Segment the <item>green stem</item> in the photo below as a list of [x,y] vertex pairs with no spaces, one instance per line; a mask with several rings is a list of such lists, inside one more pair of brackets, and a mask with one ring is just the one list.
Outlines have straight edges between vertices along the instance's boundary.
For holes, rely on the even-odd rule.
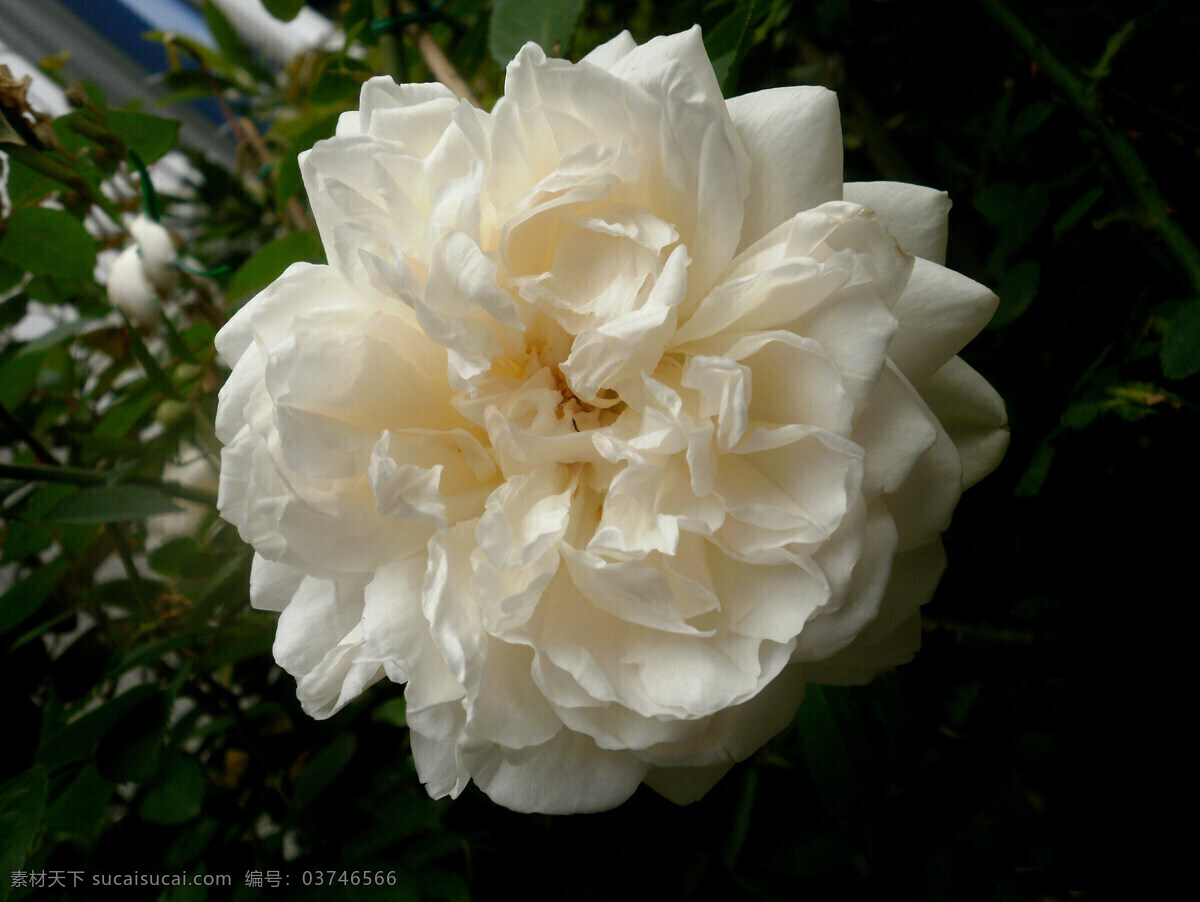
[[[31,482],[51,482],[87,486],[109,485],[113,482],[111,474],[87,469],[63,466],[43,466],[0,463],[0,479],[10,479]],[[168,496],[211,506],[216,505],[216,496],[211,492],[177,483],[138,477],[122,480],[122,484],[140,485],[154,488]]]
[[[401,59],[400,37],[393,31],[389,30],[379,34],[379,44],[382,57],[381,61],[383,73],[389,75],[400,84],[406,81]],[[391,0],[372,0],[372,11],[376,21],[393,19],[395,11]]]
[[1171,207],[1161,193],[1130,140],[1106,121],[1089,84],[1060,59],[1002,0],[978,0],[989,15],[1030,58],[1035,61],[1062,93],[1095,137],[1115,170],[1119,173],[1133,197],[1141,205],[1144,222],[1162,239],[1164,245],[1184,271],[1196,295],[1200,297],[1200,251],[1173,216]]
[[28,146],[5,143],[4,152],[13,159],[78,193],[92,203],[100,207],[114,223],[121,224],[121,215],[119,209],[103,195],[93,190],[91,185],[79,173],[45,153]]
[[129,581],[135,604],[144,623],[149,621],[153,612],[150,594],[136,566],[131,547],[123,531],[117,523],[106,523],[105,528],[115,546]]
[[7,406],[0,404],[0,422],[12,433],[23,441],[33,452],[36,458],[43,463],[50,466],[56,466],[60,464],[51,451],[8,410]]
[[[63,466],[48,448],[18,421],[4,405],[0,405],[0,420],[33,450],[36,457],[43,462],[44,466],[26,466],[0,463],[0,478],[9,478],[33,482],[40,481],[92,485],[109,483],[105,475],[92,471]],[[120,527],[114,523],[106,523],[105,528],[117,551],[129,580],[135,603],[143,618],[148,618],[152,612],[149,592],[137,569],[129,542]],[[176,488],[192,495],[196,490],[180,485]],[[205,499],[195,499],[215,503],[208,492]],[[163,484],[164,493],[172,494],[167,486]],[[175,497],[186,497],[183,493],[175,492]]]

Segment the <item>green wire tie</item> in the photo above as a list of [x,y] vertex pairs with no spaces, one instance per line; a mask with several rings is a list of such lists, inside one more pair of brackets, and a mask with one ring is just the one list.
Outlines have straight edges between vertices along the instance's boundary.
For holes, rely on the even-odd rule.
[[201,269],[193,266],[181,260],[176,260],[174,265],[178,268],[193,275],[215,278],[226,275],[232,272],[233,268],[229,265],[225,264],[209,269]]
[[429,3],[427,9],[415,12],[372,20],[370,24],[370,30],[377,35],[381,35],[411,24],[416,24],[441,18],[441,8],[445,0],[437,0]]

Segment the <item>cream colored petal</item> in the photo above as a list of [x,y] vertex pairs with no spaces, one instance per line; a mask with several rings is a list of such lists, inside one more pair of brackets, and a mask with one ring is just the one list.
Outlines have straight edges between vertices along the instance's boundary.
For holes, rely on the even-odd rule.
[[281,612],[290,604],[305,576],[303,572],[287,565],[265,559],[257,552],[253,555],[250,583],[250,597],[252,606],[260,610]]
[[790,665],[751,699],[720,712],[710,719],[704,731],[680,743],[666,743],[637,754],[656,765],[648,777],[647,784],[680,805],[694,801],[708,791],[731,765],[750,756],[789,724],[803,700],[806,680],[801,666]]
[[911,382],[918,385],[948,362],[986,325],[996,308],[998,299],[988,288],[958,273],[917,257],[908,285],[892,310],[899,322],[899,326],[887,350],[888,355]]
[[483,515],[479,519],[474,532],[475,542],[497,568],[520,569],[528,566],[554,548],[562,538],[567,528],[575,482],[565,466],[541,468],[531,473],[512,476],[488,497]]
[[962,483],[964,489],[972,486],[998,466],[1008,445],[1010,434],[1004,401],[985,379],[960,358],[954,357],[920,385],[921,394],[957,446],[962,459]]
[[300,584],[292,600],[280,615],[273,651],[276,661],[292,675],[301,678],[313,671],[342,640],[360,625],[363,607],[362,584],[305,577]]
[[627,30],[595,48],[582,58],[583,61],[609,71],[623,58],[637,48],[637,43]]
[[843,187],[843,199],[871,208],[896,239],[905,252],[944,265],[948,234],[948,218],[952,203],[947,192],[911,184],[886,181],[846,183]]
[[483,627],[481,613],[469,590],[470,568],[469,558],[474,546],[475,521],[464,521],[430,539],[428,550],[428,560],[422,591],[422,609],[429,623],[433,640],[457,682],[465,687],[469,698],[477,691],[486,662],[488,639]]
[[962,462],[956,446],[932,412],[926,408],[928,421],[937,429],[937,435],[930,447],[918,458],[901,486],[896,490],[883,496],[895,519],[899,537],[899,550],[907,551],[932,541],[948,528],[953,511],[962,493]]
[[410,84],[398,84],[388,76],[377,76],[366,81],[361,88],[359,111],[359,131],[376,138],[400,143],[407,152],[423,157],[429,153],[449,124],[451,116],[460,101],[449,89],[437,82]]
[[[392,680],[399,682],[415,679],[425,683],[447,684],[452,678],[433,645],[428,623],[422,610],[421,597],[426,562],[424,555],[415,554],[380,567],[364,590],[364,605],[362,613],[365,657],[384,667]],[[460,686],[438,700],[447,701],[464,694]],[[428,670],[439,665],[446,673],[446,678],[440,678]]]
[[848,583],[834,602],[814,615],[800,631],[792,656],[794,662],[818,662],[834,654],[852,642],[881,610],[897,544],[896,528],[886,506],[877,501],[867,507],[862,555],[855,564]]
[[919,609],[932,595],[945,568],[946,560],[940,539],[925,546],[896,555],[889,581],[875,620],[868,623],[853,641],[841,651],[822,660],[809,661],[803,665],[805,675],[812,682],[835,685],[856,685],[868,682],[884,670],[905,663],[912,658],[920,644],[920,624]]
[[360,627],[346,637],[322,659],[318,666],[297,681],[297,697],[305,713],[317,720],[330,717],[383,677],[384,671],[378,664],[359,660],[362,649]]
[[451,740],[440,740],[428,737],[416,730],[410,730],[410,742],[417,774],[432,799],[439,799],[447,796],[457,798],[470,780],[470,775],[463,760],[463,754],[457,743]]
[[895,493],[900,489],[920,457],[930,449],[937,439],[939,432],[931,412],[916,391],[890,362],[882,372],[855,423],[852,438],[866,451],[863,490],[872,496],[882,492]]
[[745,218],[738,248],[739,252],[799,212],[842,197],[842,143],[837,96],[825,88],[803,86],[771,89],[731,98],[728,102],[729,113],[750,161],[750,192],[745,204]]
[[629,752],[601,750],[590,738],[564,729],[546,744],[512,751],[498,746],[472,760],[470,768],[474,782],[495,802],[518,812],[550,814],[583,813],[610,809],[622,803],[636,790],[649,767]]
[[562,723],[534,682],[531,673],[534,651],[523,645],[511,644],[489,636],[486,664],[478,692],[468,700],[466,729],[473,742],[480,740],[495,743],[507,749],[520,749],[549,742],[564,728]]

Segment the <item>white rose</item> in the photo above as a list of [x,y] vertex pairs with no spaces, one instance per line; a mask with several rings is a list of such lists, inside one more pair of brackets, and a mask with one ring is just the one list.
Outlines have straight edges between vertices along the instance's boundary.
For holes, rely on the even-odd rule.
[[645,782],[675,801],[692,801],[790,721],[808,681],[854,683],[910,658],[918,643],[918,607],[930,597],[945,563],[939,539],[963,488],[994,468],[1007,442],[1002,400],[956,353],[992,315],[992,292],[942,266],[949,202],[942,192],[885,182],[843,186],[837,100],[820,87],[781,88],[723,101],[697,29],[638,45],[625,33],[573,65],[527,45],[508,67],[505,94],[490,114],[460,103],[441,85],[368,81],[360,105],[301,162],[330,265],[297,264],[234,316],[217,341],[233,371],[221,395],[217,426],[224,448],[218,507],[256,550],[250,593],[256,607],[281,612],[274,651],[311,715],[326,718],[381,677],[406,684],[407,713],[417,770],[432,796],[457,795],[471,779],[497,802],[520,811],[569,812],[611,808]]
[[123,249],[112,264],[106,282],[110,303],[139,325],[151,324],[157,319],[161,305],[161,298],[174,282],[176,274],[173,266],[177,253],[167,228],[143,215],[138,215],[128,227],[134,242]]

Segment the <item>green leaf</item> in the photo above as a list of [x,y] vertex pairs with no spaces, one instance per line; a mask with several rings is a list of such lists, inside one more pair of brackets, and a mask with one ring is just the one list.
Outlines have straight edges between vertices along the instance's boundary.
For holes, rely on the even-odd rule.
[[263,6],[277,19],[287,22],[295,18],[306,4],[306,0],[263,0]]
[[293,807],[299,810],[307,807],[336,780],[349,763],[356,750],[356,739],[352,733],[343,733],[338,736],[324,748],[311,760],[297,779],[292,798]]
[[0,871],[4,875],[0,882],[0,902],[8,897],[11,887],[10,874],[23,866],[30,852],[45,811],[48,783],[46,770],[41,765],[36,765],[7,781],[0,789]]
[[301,127],[295,131],[282,129],[278,125],[272,130],[279,132],[279,138],[288,142],[274,172],[274,199],[281,210],[289,199],[298,193],[304,184],[297,159],[299,154],[311,148],[319,141],[330,137],[334,132],[342,110],[340,106],[333,109],[317,109],[295,123]]
[[1160,360],[1164,376],[1169,379],[1184,379],[1200,371],[1200,300],[1192,300],[1177,308],[1170,318],[1160,351]]
[[213,649],[206,653],[202,660],[203,665],[206,669],[213,670],[247,659],[260,659],[265,656],[269,658],[274,642],[275,627],[274,620],[260,617],[257,622],[248,624],[238,630],[226,629],[221,636],[221,641],[213,643]]
[[406,727],[406,706],[405,699],[400,695],[384,702],[376,708],[372,714],[372,720],[379,722],[388,723],[398,727]]
[[[0,260],[0,294],[4,294],[16,287],[25,277],[25,272],[23,268],[19,267],[14,264],[7,261]],[[17,317],[11,321],[15,323],[20,317]],[[4,323],[7,325],[12,323]]]
[[715,74],[724,94],[729,97],[735,87],[741,65],[750,44],[750,25],[754,17],[756,0],[738,0],[732,12],[705,35],[705,47],[713,66]]
[[159,686],[143,684],[133,687],[73,720],[58,730],[43,735],[37,755],[38,762],[48,767],[53,768],[79,758],[90,752],[94,744],[126,714],[144,701],[160,692]]
[[127,317],[122,313],[123,318],[127,326],[130,343],[130,347],[150,382],[159,391],[168,397],[178,397],[175,387]]
[[182,509],[167,496],[148,486],[130,485],[113,485],[85,488],[63,500],[45,515],[47,520],[68,523],[107,523],[140,520],[153,515],[178,512]]
[[220,829],[221,823],[215,818],[207,817],[201,819],[183,830],[167,851],[164,860],[165,869],[169,871],[183,870],[199,857]]
[[8,163],[9,169],[6,187],[10,201],[14,209],[21,207],[30,202],[35,201],[58,189],[59,183],[49,177],[10,157]]
[[46,832],[52,841],[71,840],[87,845],[94,842],[106,819],[107,807],[115,788],[115,784],[101,776],[94,766],[88,765],[81,769],[76,777],[51,805],[47,814]]
[[1043,125],[1055,112],[1055,106],[1047,101],[1039,100],[1032,103],[1027,107],[1021,110],[1013,119],[1010,136],[1012,141],[1017,142],[1031,134]]
[[152,569],[164,575],[175,576],[180,574],[184,565],[189,561],[202,555],[202,550],[195,538],[188,536],[174,539],[165,543],[149,554],[148,562]]
[[496,0],[491,16],[488,46],[492,57],[504,67],[528,41],[533,41],[550,55],[560,55],[569,44],[584,5],[584,0],[548,0],[538,3],[531,3],[526,0]]
[[227,59],[259,81],[270,81],[270,77],[255,60],[252,52],[220,9],[210,0],[204,0],[202,11],[210,31],[217,44]]
[[181,124],[178,120],[142,113],[119,110],[110,110],[107,114],[108,124],[129,150],[134,151],[147,165],[160,158],[175,146]]
[[356,105],[362,88],[362,80],[350,72],[328,66],[316,80],[309,95],[310,102],[316,105],[340,104],[350,108]]
[[0,403],[10,410],[16,408],[29,394],[35,388],[45,355],[45,352],[21,352],[8,360],[0,368]]
[[227,289],[227,298],[233,303],[251,296],[267,286],[277,278],[294,262],[324,262],[324,253],[319,237],[315,232],[300,231],[290,233],[269,242],[252,255],[234,274]]
[[1015,253],[1031,241],[1049,211],[1049,193],[1046,184],[1037,183],[1021,188],[1009,182],[1001,182],[986,186],[977,193],[974,199],[975,208],[998,230],[998,238],[989,257],[989,267],[995,272],[1001,272]]
[[101,739],[96,754],[96,763],[102,775],[116,783],[147,780],[155,774],[163,748],[168,712],[168,703],[165,693],[157,692],[133,706],[119,718]]
[[67,558],[59,557],[13,585],[0,597],[0,635],[19,625],[35,613],[49,596],[68,564]]
[[1061,215],[1052,228],[1052,237],[1055,242],[1059,241],[1069,232],[1079,225],[1105,193],[1103,187],[1095,187],[1081,196]]
[[1057,450],[1057,440],[1059,433],[1057,430],[1044,439],[1035,450],[1028,467],[1014,490],[1015,496],[1027,498],[1036,496],[1040,491],[1049,475]]
[[159,401],[155,393],[145,390],[149,383],[142,383],[143,388],[130,397],[115,404],[105,413],[103,418],[94,431],[92,435],[111,438],[118,438],[125,435]]
[[999,306],[990,324],[990,328],[999,328],[1012,322],[1026,311],[1036,297],[1040,281],[1041,265],[1034,260],[1024,260],[1008,267],[998,285]]
[[191,757],[176,750],[165,761],[160,776],[146,793],[139,807],[139,813],[144,820],[158,824],[181,824],[194,818],[199,814],[205,790],[205,777],[200,765]]
[[828,687],[810,684],[794,722],[804,762],[823,807],[836,825],[853,834],[862,826],[866,810],[866,796],[855,759],[855,752],[861,748],[859,734],[862,725],[849,715],[840,694],[849,691],[839,687]]
[[0,245],[0,257],[34,274],[70,278],[91,278],[96,260],[95,243],[80,221],[64,211],[41,207],[24,207],[13,213]]
[[744,846],[750,827],[755,798],[757,793],[758,775],[754,767],[748,767],[744,773],[737,806],[731,820],[730,830],[722,847],[722,858],[727,868],[733,869]]

